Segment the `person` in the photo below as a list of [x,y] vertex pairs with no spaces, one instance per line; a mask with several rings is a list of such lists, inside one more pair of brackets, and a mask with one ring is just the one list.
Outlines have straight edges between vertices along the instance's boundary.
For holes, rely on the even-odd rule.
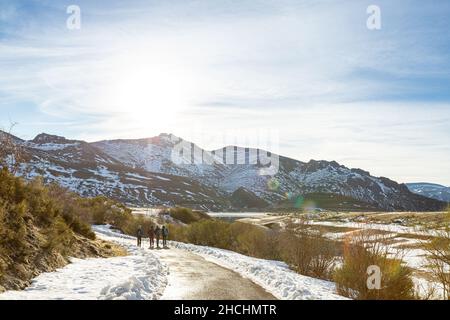
[[159,226],[158,225],[155,229],[155,233],[157,248],[159,248],[159,241],[161,233],[161,230]]
[[154,243],[155,231],[154,226],[151,226],[149,229],[149,235],[148,233],[149,239],[149,248],[153,248],[154,247]]
[[162,229],[163,243],[163,247],[166,248],[167,246],[167,241],[169,233],[168,228],[165,226],[163,226]]
[[142,237],[142,230],[141,226],[139,226],[137,232],[137,246],[141,247]]

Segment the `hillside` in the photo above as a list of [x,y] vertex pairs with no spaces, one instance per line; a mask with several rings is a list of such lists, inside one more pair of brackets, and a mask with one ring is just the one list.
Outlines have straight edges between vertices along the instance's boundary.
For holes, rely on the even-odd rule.
[[125,253],[121,249],[104,241],[97,240],[89,225],[81,220],[83,210],[90,210],[89,201],[75,198],[69,198],[76,201],[71,203],[67,197],[62,204],[62,196],[70,196],[58,187],[45,187],[37,180],[28,183],[19,178],[13,176],[4,168],[0,173],[0,291],[15,289],[21,289],[29,285],[31,279],[43,272],[53,271],[69,263],[69,257],[85,258],[90,257],[108,257]]

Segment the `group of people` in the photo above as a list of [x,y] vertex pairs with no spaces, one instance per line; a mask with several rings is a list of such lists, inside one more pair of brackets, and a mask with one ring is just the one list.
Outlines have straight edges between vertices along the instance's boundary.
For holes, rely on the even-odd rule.
[[[165,226],[160,227],[158,226],[151,226],[149,229],[148,233],[149,241],[149,248],[154,248],[155,246],[155,238],[156,240],[156,244],[157,248],[160,248],[160,241],[162,238],[162,246],[163,248],[167,248],[167,241],[169,233],[168,228]],[[137,231],[137,246],[141,247],[142,245],[142,240],[143,234],[142,227],[139,227]]]

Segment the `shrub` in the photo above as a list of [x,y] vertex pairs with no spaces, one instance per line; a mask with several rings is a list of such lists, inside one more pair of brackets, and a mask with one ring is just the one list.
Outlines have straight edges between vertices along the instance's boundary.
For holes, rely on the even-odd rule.
[[70,253],[70,249],[73,239],[72,232],[65,222],[63,218],[58,216],[58,217],[54,219],[49,227],[45,229],[43,233],[47,236],[46,242],[44,245],[44,249],[48,251],[55,251],[60,253],[65,256]]
[[188,228],[187,228],[183,226],[171,224],[169,227],[170,230],[169,235],[169,239],[175,241],[184,242],[188,242],[187,237]]
[[26,226],[24,218],[27,208],[26,203],[23,201],[18,204],[8,205],[3,204],[0,208],[0,251],[2,251],[12,258],[22,261],[26,253],[27,248],[25,240],[26,234]]
[[288,226],[285,231],[281,233],[279,246],[282,259],[292,266],[298,273],[324,279],[330,279],[332,270],[338,254],[337,243],[325,238],[321,233],[314,233],[309,230],[309,225],[305,222],[300,222],[300,224]]
[[41,178],[36,178],[25,185],[26,196],[25,197],[28,204],[30,213],[36,218],[35,223],[39,226],[46,227],[50,225],[55,218],[59,213],[57,204],[56,199],[54,199],[50,196],[47,188],[45,187]]
[[205,213],[198,211],[193,211],[192,209],[181,207],[174,207],[176,208],[171,208],[167,211],[166,211],[161,214],[169,214],[172,218],[177,220],[185,224],[189,224],[200,221],[206,219],[210,221],[211,217]]
[[248,224],[247,223],[235,222],[230,225],[230,236],[232,240],[232,245],[231,250],[243,253],[244,254],[259,258],[268,259],[279,259],[278,237],[276,232],[272,230],[268,230],[264,228]]
[[89,239],[93,240],[97,239],[95,234],[92,230],[89,224],[86,223],[82,221],[81,220],[76,214],[73,210],[67,210],[61,214],[65,222],[69,227],[71,229],[76,233],[81,235],[84,236]]
[[202,220],[204,221],[197,222],[190,225],[187,229],[186,237],[188,242],[200,245],[209,246],[213,246],[224,249],[230,249],[231,245],[231,239],[229,231],[229,223],[217,220]]
[[[412,271],[410,268],[403,266],[400,257],[400,253],[393,257],[388,251],[387,247],[383,245],[385,238],[381,235],[375,235],[367,231],[361,231],[360,233],[347,239],[344,248],[343,265],[339,268],[335,270],[334,279],[336,282],[338,293],[345,296],[355,299],[374,299],[389,300],[414,299],[414,286],[411,277]],[[369,266],[378,266],[381,271],[381,285],[380,289],[369,289],[367,284],[368,276],[367,270]]]

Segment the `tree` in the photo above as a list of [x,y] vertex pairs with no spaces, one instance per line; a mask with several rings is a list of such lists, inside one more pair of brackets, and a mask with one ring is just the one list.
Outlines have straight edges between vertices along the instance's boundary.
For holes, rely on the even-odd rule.
[[11,133],[16,124],[14,123],[10,125],[8,132],[2,131],[0,129],[0,168],[7,168],[11,173],[15,174],[19,169],[21,164],[24,160],[24,155],[22,145],[16,141],[15,137]]

